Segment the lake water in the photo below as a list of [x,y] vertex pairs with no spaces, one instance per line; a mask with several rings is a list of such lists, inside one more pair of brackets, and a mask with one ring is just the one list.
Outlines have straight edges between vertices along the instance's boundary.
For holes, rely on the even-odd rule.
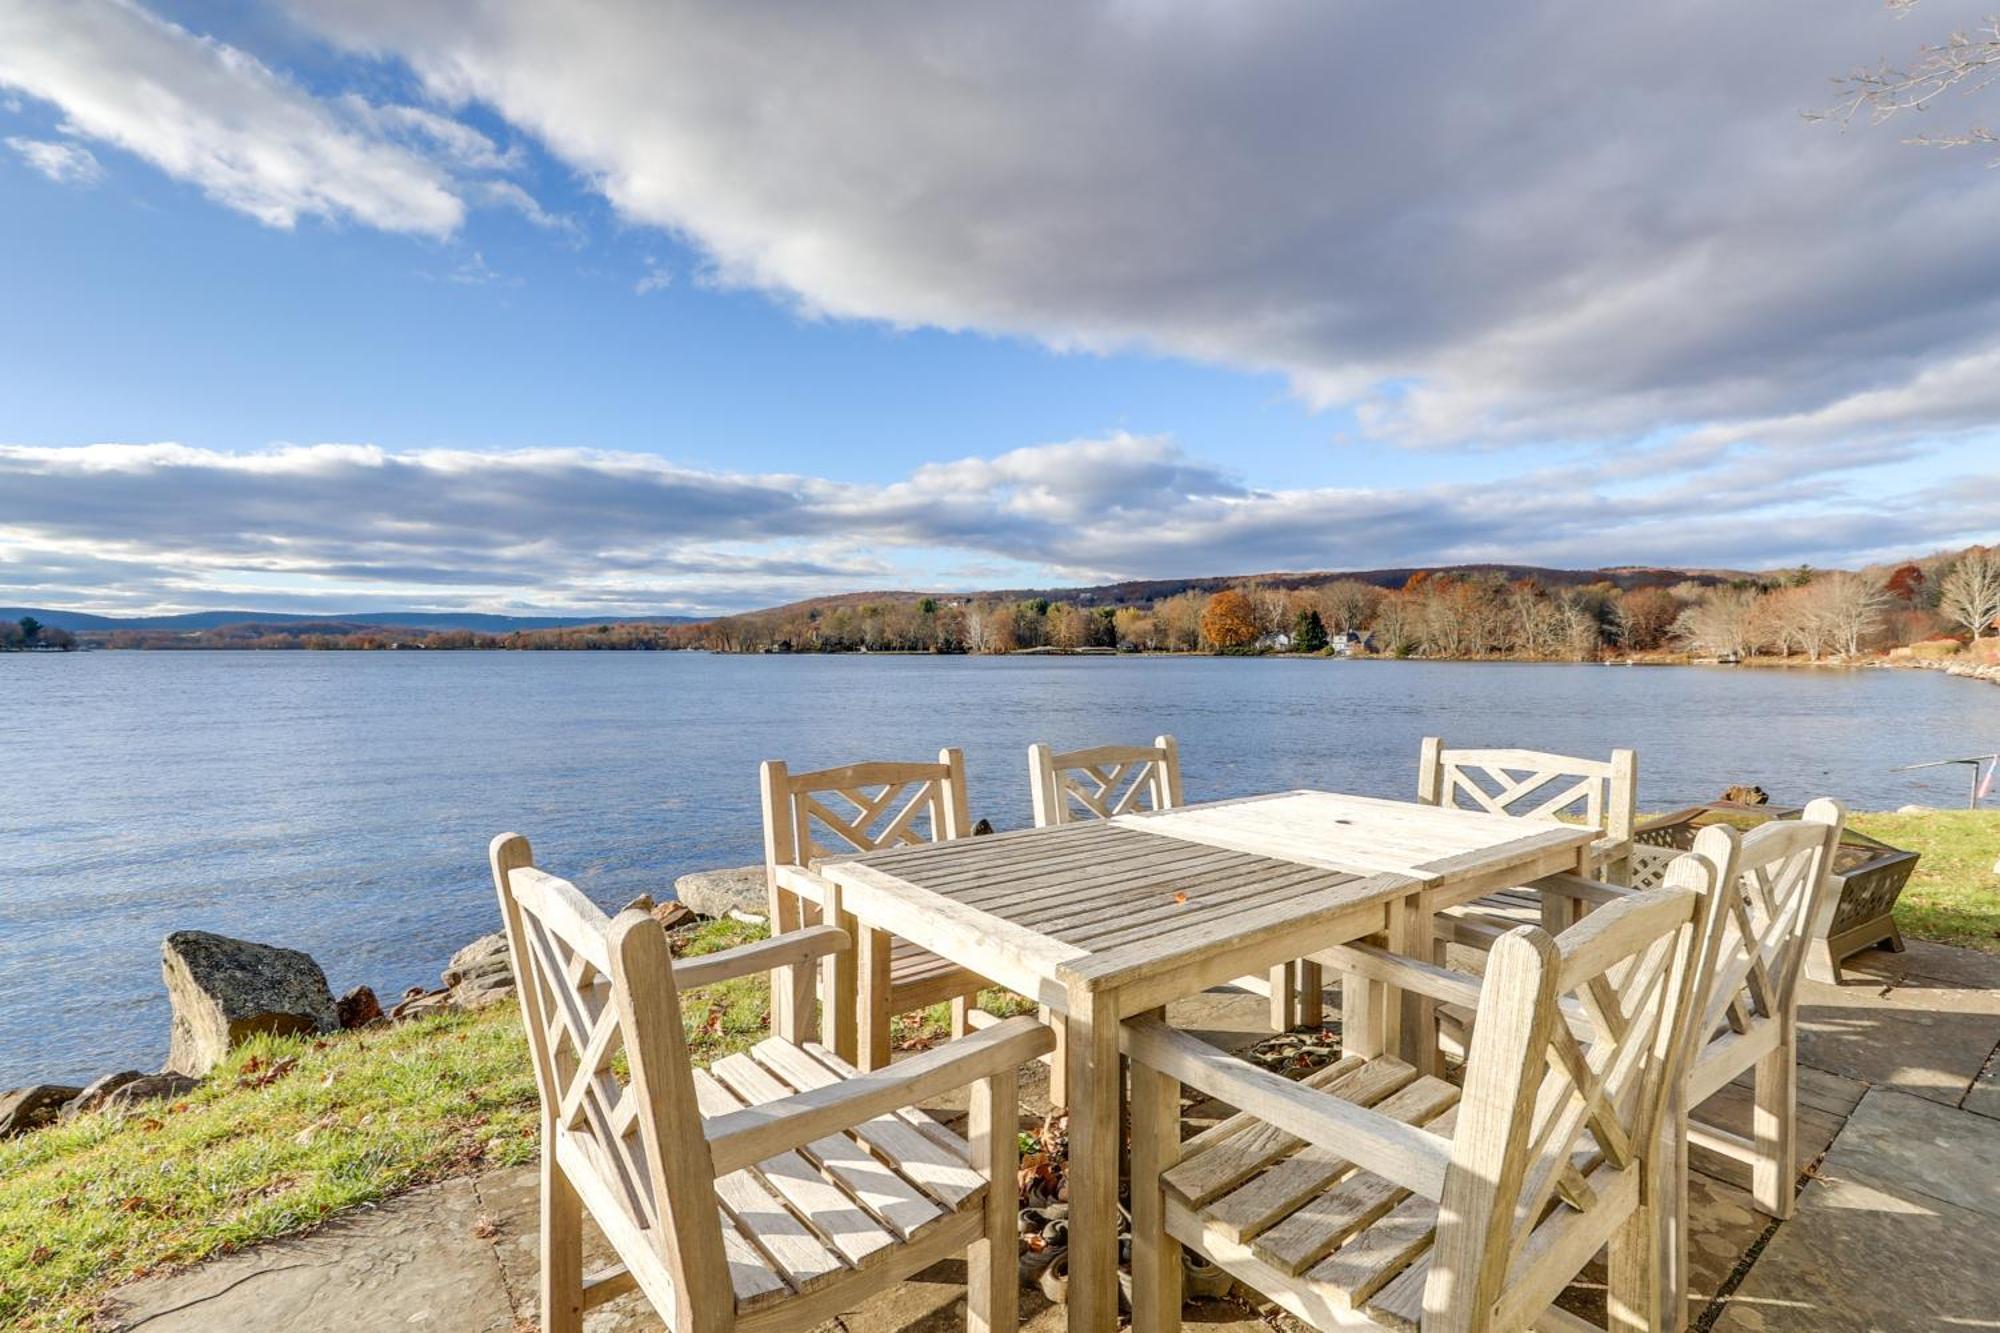
[[1639,749],[1642,808],[1665,809],[1753,780],[1787,803],[1831,793],[1862,809],[1963,802],[1963,770],[1894,775],[1893,765],[2000,748],[2000,689],[1931,673],[1219,659],[759,657],[626,653],[114,653],[0,656],[0,1089],[36,1078],[83,1079],[121,1067],[155,1068],[165,1056],[167,1016],[157,948],[168,931],[193,927],[308,950],[337,990],[365,982],[388,1000],[411,984],[432,984],[451,949],[497,925],[484,848],[496,831],[528,833],[542,863],[611,908],[644,891],[664,898],[677,874],[761,858],[756,762],[779,756],[804,769],[860,758],[927,758],[949,743],[966,749],[974,815],[1008,828],[1029,823],[1024,747],[1038,738],[1066,747],[1178,735],[1190,800],[1302,786],[1410,797],[1420,737],[1601,755],[1619,743]]

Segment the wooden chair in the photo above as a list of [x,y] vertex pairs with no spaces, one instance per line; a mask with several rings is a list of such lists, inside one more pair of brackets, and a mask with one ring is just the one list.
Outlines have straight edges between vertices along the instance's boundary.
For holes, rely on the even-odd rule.
[[[1808,804],[1800,820],[1768,823],[1740,836],[1725,826],[1712,826],[1697,835],[1693,853],[1722,864],[1723,907],[1715,914],[1713,964],[1696,1017],[1695,1044],[1683,1090],[1671,1104],[1678,1131],[1669,1136],[1679,1212],[1672,1228],[1669,1279],[1672,1327],[1685,1323],[1687,1274],[1685,1210],[1689,1144],[1749,1164],[1754,1202],[1761,1211],[1780,1220],[1793,1216],[1797,1182],[1797,1089],[1798,983],[1814,940],[1813,929],[1832,885],[1834,860],[1845,822],[1845,809],[1836,801],[1821,798]],[[1752,1133],[1746,1137],[1701,1123],[1688,1114],[1747,1072],[1753,1076]]]
[[[1688,853],[1640,845],[1633,849],[1632,876],[1637,884],[1720,885],[1704,915],[1703,971],[1698,979],[1686,1075],[1669,1100],[1673,1132],[1665,1138],[1674,1209],[1663,1211],[1663,1327],[1678,1328],[1687,1319],[1686,1215],[1688,1147],[1692,1144],[1749,1165],[1756,1207],[1781,1220],[1793,1213],[1797,1179],[1797,985],[1813,942],[1813,928],[1833,883],[1833,862],[1846,819],[1840,803],[1822,798],[1809,804],[1800,820],[1769,823],[1743,835],[1723,824],[1702,829]],[[1747,1072],[1753,1076],[1752,1133],[1748,1137],[1703,1124],[1689,1114]],[[1592,904],[1617,899],[1568,875],[1539,882],[1543,892],[1586,898]],[[1462,1013],[1473,1006],[1462,1001],[1441,1011]]]
[[1177,742],[1171,735],[1160,735],[1151,746],[1101,746],[1058,754],[1040,742],[1029,746],[1030,783],[1035,827],[1042,828],[1076,822],[1080,819],[1104,819],[1145,809],[1156,810],[1174,808],[1184,804]]
[[[775,968],[803,971],[847,942],[837,927],[819,926],[677,964],[660,925],[636,909],[610,920],[570,884],[535,868],[527,839],[509,833],[494,840],[490,854],[542,1105],[540,1312],[545,1333],[581,1333],[585,1312],[636,1288],[675,1333],[808,1329],[916,1271],[962,1250],[968,1262],[968,1327],[1012,1331],[1017,1322],[1017,1067],[1050,1047],[1047,1030],[1023,1017],[913,1057],[892,1070],[862,1075],[822,1047],[779,1036],[700,1071],[691,1066],[682,1024],[680,989]],[[960,1085],[973,1087],[968,1140],[955,1136],[911,1104]],[[587,1278],[583,1272],[581,1217],[587,1209],[622,1262]],[[622,1083],[613,1068],[622,1050],[630,1074]]]
[[[1570,814],[1602,833],[1591,849],[1591,873],[1596,879],[1616,884],[1626,883],[1636,817],[1637,753],[1630,749],[1614,749],[1608,762],[1520,749],[1446,749],[1440,737],[1426,737],[1420,749],[1418,797],[1425,804],[1525,818],[1552,819]],[[1540,903],[1513,892],[1492,896],[1495,909],[1540,908]]]
[[[934,763],[866,762],[793,775],[783,761],[766,761],[760,769],[771,928],[774,936],[823,919],[857,936],[857,950],[837,955],[826,963],[819,987],[824,1041],[844,1058],[874,1070],[890,1062],[890,1016],[946,1002],[953,1004],[953,1036],[966,1035],[971,1002],[991,983],[972,972],[884,932],[860,929],[836,904],[802,903],[797,895],[779,888],[774,871],[779,865],[810,865],[819,858],[969,836],[970,831],[963,752],[947,747]],[[791,995],[773,976],[773,1015],[790,1006],[811,1006],[811,990]],[[868,975],[874,996],[888,995],[887,1005],[858,1005],[859,973]]]
[[[1180,1246],[1189,1246],[1317,1329],[1378,1328],[1460,1332],[1589,1327],[1550,1302],[1608,1244],[1611,1328],[1646,1329],[1658,1306],[1659,1129],[1688,1052],[1693,988],[1700,970],[1697,890],[1676,882],[1642,894],[1616,895],[1557,938],[1527,924],[1496,942],[1484,982],[1365,946],[1338,951],[1348,970],[1439,997],[1474,998],[1480,1009],[1462,1091],[1390,1057],[1349,1057],[1298,1084],[1223,1053],[1147,1015],[1127,1022],[1122,1034],[1133,1068],[1134,1328],[1169,1333],[1180,1328]],[[1178,1129],[1182,1083],[1242,1111],[1183,1144]]]

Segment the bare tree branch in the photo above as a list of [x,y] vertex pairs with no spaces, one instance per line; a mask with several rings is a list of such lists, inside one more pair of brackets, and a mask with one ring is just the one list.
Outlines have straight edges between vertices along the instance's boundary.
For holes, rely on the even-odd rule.
[[[1830,107],[1805,113],[1809,121],[1829,121],[1845,126],[1864,115],[1867,123],[1876,126],[1904,112],[1921,112],[1949,91],[1973,96],[2000,79],[2000,15],[1986,17],[1975,29],[1954,31],[1943,44],[1921,46],[1915,59],[1906,66],[1894,66],[1885,61],[1872,68],[1860,67],[1834,82],[1840,100]],[[1922,146],[1951,148],[2000,144],[2000,135],[1982,125],[1976,125],[1960,133],[1916,135],[1904,142]],[[1889,9],[1906,14],[1919,0],[1884,0]]]

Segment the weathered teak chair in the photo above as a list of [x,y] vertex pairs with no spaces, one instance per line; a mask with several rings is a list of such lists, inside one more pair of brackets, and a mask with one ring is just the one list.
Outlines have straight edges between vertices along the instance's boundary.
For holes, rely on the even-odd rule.
[[[1659,1128],[1688,1049],[1702,894],[1678,882],[1640,894],[1616,895],[1557,938],[1526,924],[1496,942],[1484,982],[1364,946],[1342,955],[1350,969],[1439,996],[1475,996],[1480,1009],[1462,1092],[1391,1057],[1349,1057],[1297,1084],[1218,1051],[1150,1016],[1131,1020],[1123,1031],[1133,1077],[1134,1328],[1170,1333],[1180,1327],[1179,1246],[1190,1246],[1313,1327],[1451,1330],[1455,1333],[1589,1326],[1549,1304],[1599,1250],[1609,1245],[1611,1328],[1648,1328],[1658,1297]],[[1244,1109],[1240,1114],[1182,1144],[1179,1133],[1180,1084]]]
[[[804,1329],[819,1325],[871,1293],[960,1250],[967,1256],[969,1328],[1012,1331],[1017,1322],[1017,1066],[1050,1048],[1048,1031],[1024,1017],[917,1055],[889,1071],[861,1074],[823,1048],[784,1033],[702,1071],[691,1067],[682,1022],[679,990],[776,967],[802,971],[847,942],[839,929],[821,925],[677,964],[660,925],[636,909],[609,920],[569,883],[534,868],[527,839],[511,834],[494,839],[490,854],[542,1104],[540,1326],[548,1333],[581,1333],[585,1312],[636,1287],[675,1333]],[[911,1105],[947,1089],[973,1086],[968,1143]],[[583,1275],[581,1214],[587,1209],[622,1263],[590,1278]],[[622,1083],[613,1070],[622,1051],[629,1075]]]
[[[779,865],[810,865],[819,858],[959,838],[971,833],[962,751],[947,747],[934,763],[866,762],[793,775],[783,761],[766,761],[760,769],[771,928],[775,936],[822,918],[858,937],[855,951],[834,956],[823,969],[820,987],[824,1041],[843,1057],[872,1070],[890,1062],[890,1016],[950,1001],[955,1037],[966,1034],[968,1010],[979,991],[993,983],[934,954],[880,931],[862,930],[834,904],[807,903],[779,886],[774,871]],[[793,1006],[811,1006],[810,978],[800,976],[789,991],[773,979],[773,1016]],[[888,995],[887,1006],[857,1006],[858,971],[869,976],[876,996]]]
[[[1614,749],[1608,762],[1521,749],[1447,749],[1439,737],[1426,737],[1421,744],[1417,795],[1424,804],[1526,818],[1550,819],[1570,815],[1599,830],[1602,836],[1590,849],[1592,875],[1613,884],[1625,883],[1636,818],[1637,753],[1630,749]],[[1476,905],[1506,911],[1539,910],[1543,903],[1534,895],[1511,890]]]
[[[1678,1328],[1686,1319],[1686,1244],[1687,1146],[1691,1143],[1750,1166],[1755,1205],[1777,1219],[1792,1216],[1798,1172],[1796,1126],[1798,984],[1812,940],[1813,924],[1831,885],[1833,859],[1846,818],[1840,803],[1822,798],[1808,805],[1801,820],[1769,823],[1741,836],[1724,824],[1704,828],[1688,854],[1640,845],[1633,849],[1633,879],[1640,885],[1707,882],[1720,886],[1704,916],[1703,957],[1709,961],[1699,979],[1686,1075],[1669,1100],[1673,1132],[1665,1137],[1673,1209],[1663,1211],[1663,1324]],[[1688,1114],[1747,1072],[1753,1075],[1752,1133],[1747,1137],[1700,1123]],[[1601,905],[1633,890],[1606,891],[1569,875],[1540,881],[1543,891]],[[1444,1008],[1463,1012],[1473,1006],[1463,999]]]
[[1057,754],[1043,742],[1029,745],[1031,794],[1035,826],[1041,828],[1091,819],[1105,819],[1137,811],[1175,808],[1183,804],[1178,746],[1172,735],[1160,735],[1151,746],[1101,746]]
[[[1679,1213],[1673,1230],[1669,1282],[1674,1327],[1685,1321],[1687,1148],[1690,1143],[1750,1165],[1756,1207],[1777,1220],[1793,1215],[1797,1181],[1797,1083],[1798,985],[1813,938],[1814,922],[1829,890],[1846,812],[1838,802],[1821,798],[1808,804],[1800,820],[1767,823],[1738,838],[1734,830],[1714,825],[1697,836],[1694,853],[1725,861],[1723,907],[1716,913],[1713,969],[1696,1016],[1695,1043],[1683,1092],[1673,1103],[1679,1131],[1670,1136]],[[1701,1123],[1687,1114],[1747,1072],[1753,1075],[1752,1133],[1746,1137]]]

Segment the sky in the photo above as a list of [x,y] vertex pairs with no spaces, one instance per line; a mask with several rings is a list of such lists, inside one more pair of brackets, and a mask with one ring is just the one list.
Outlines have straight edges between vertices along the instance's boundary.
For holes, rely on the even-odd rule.
[[1994,120],[2000,93],[1944,98],[1910,124],[1815,123],[1837,77],[1976,23],[1980,5],[1834,0],[1613,5],[1151,0],[1005,5],[335,0],[0,0],[0,603],[124,613],[216,608],[700,614],[863,588],[979,589],[1215,574],[1502,561],[1575,567],[1853,565],[2000,537],[2000,167],[1981,153],[1905,142]]

